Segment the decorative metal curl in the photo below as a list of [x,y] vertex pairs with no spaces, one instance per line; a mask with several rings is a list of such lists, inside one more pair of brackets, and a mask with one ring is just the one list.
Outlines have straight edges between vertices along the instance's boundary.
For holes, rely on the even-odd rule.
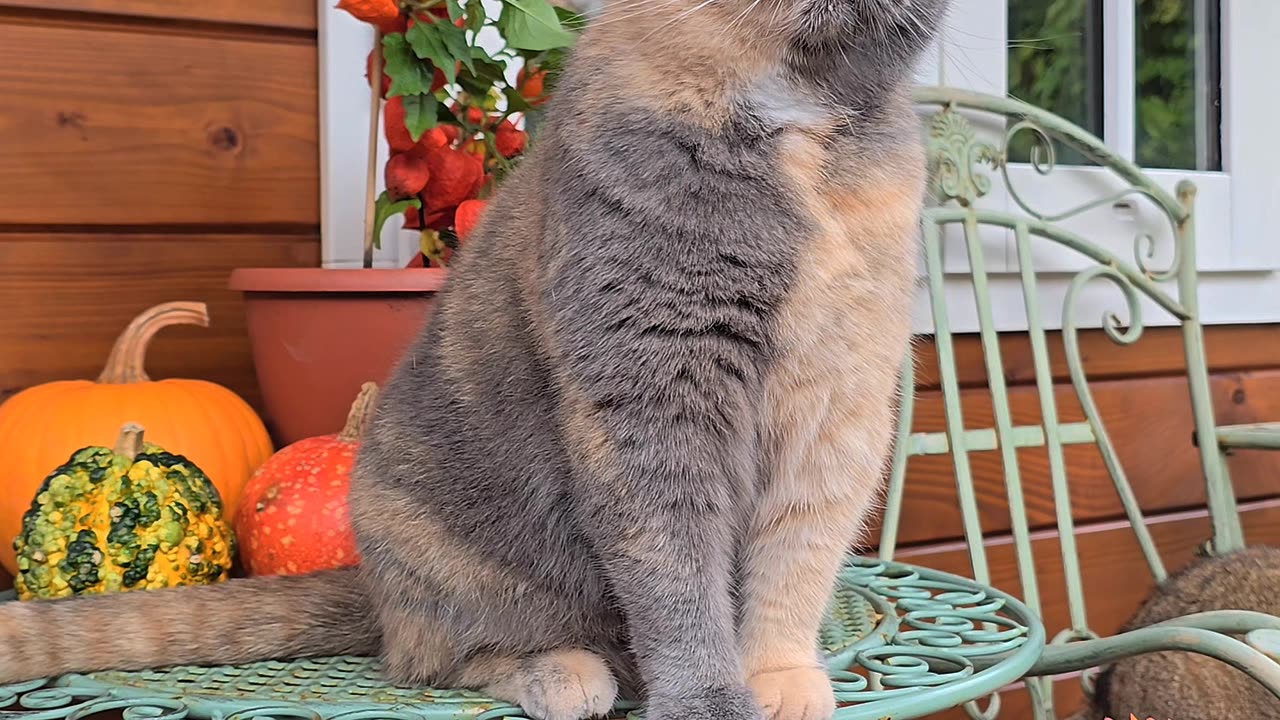
[[[1128,278],[1114,267],[1097,264],[1076,274],[1069,286],[1064,304],[1063,328],[1067,332],[1063,339],[1068,345],[1068,365],[1074,375],[1078,372],[1084,383],[1083,361],[1079,353],[1078,336],[1079,321],[1077,317],[1079,297],[1084,287],[1096,278],[1105,278],[1121,290],[1127,306],[1129,320],[1126,326],[1115,310],[1104,310],[1102,317],[1102,327],[1112,342],[1123,345],[1131,345],[1141,338],[1145,328],[1139,291]],[[1086,382],[1084,389],[1088,390]]]
[[[1155,236],[1147,231],[1134,237],[1134,258],[1139,271],[1156,281],[1170,280],[1178,274],[1185,254],[1180,229],[1186,208],[1167,206],[1167,196],[1145,176],[1129,181],[1123,189],[1062,210],[1050,211],[1035,207],[1024,195],[1010,173],[1009,149],[1020,134],[1031,134],[1029,166],[1040,176],[1050,176],[1057,167],[1057,138],[1033,118],[1022,117],[1007,128],[1000,148],[979,139],[969,120],[950,104],[943,104],[941,110],[933,115],[930,124],[929,152],[936,193],[943,200],[953,200],[963,207],[971,207],[991,190],[991,181],[988,175],[978,169],[978,163],[985,163],[1000,172],[1009,196],[1023,212],[1042,223],[1056,223],[1104,206],[1113,205],[1132,196],[1144,197],[1154,205],[1168,222],[1172,235],[1172,258],[1165,268],[1156,268],[1151,265],[1157,246]],[[1107,168],[1113,169],[1121,160],[1104,147],[1088,147],[1074,143],[1069,144]]]
[[[1067,628],[1056,634],[1050,641],[1049,645],[1063,645],[1075,642],[1085,642],[1101,639],[1099,634],[1087,628]],[[1094,697],[1097,677],[1100,673],[1100,668],[1094,667],[1083,670],[1080,677],[1081,687],[1086,696],[1090,698]]]
[[102,698],[95,702],[82,706],[68,715],[66,720],[82,720],[99,714],[118,710],[122,711],[123,720],[184,720],[190,712],[187,704],[179,699],[161,698]]
[[[17,693],[15,707],[10,706],[0,710],[0,718],[21,718],[25,720],[60,720],[82,710],[93,709],[105,698],[109,697],[109,692],[101,689],[56,687],[42,681],[34,690]],[[6,696],[15,694],[11,688],[5,691]],[[80,715],[85,718],[91,712]]]
[[994,146],[978,140],[975,132],[968,120],[952,108],[945,108],[934,115],[930,125],[930,154],[932,161],[936,191],[942,200],[954,200],[967,207],[973,205],[991,190],[991,180],[986,174],[976,171],[975,166],[982,161],[994,167],[1000,162],[1000,153]]
[[1156,253],[1156,240],[1150,233],[1139,233],[1134,239],[1134,256],[1136,264],[1140,271],[1157,282],[1162,282],[1170,280],[1176,277],[1181,269],[1184,255],[1184,243],[1179,241],[1179,231],[1177,223],[1171,220],[1174,240],[1172,244],[1173,256],[1165,269],[1154,269],[1147,263],[1154,258]]
[[271,704],[238,710],[227,716],[227,720],[323,720],[322,716],[316,711],[299,704]]
[[46,679],[39,679],[5,686],[0,686],[0,711],[10,707],[19,703],[20,698],[26,694],[32,692],[49,685],[50,680]]
[[1114,310],[1103,311],[1102,324],[1105,333],[1115,343],[1128,346],[1140,339],[1145,329],[1139,291],[1132,280],[1113,266],[1097,265],[1080,272],[1073,278],[1067,291],[1063,309],[1063,338],[1069,374],[1086,419],[1092,430],[1102,458],[1146,560],[1154,576],[1158,579],[1165,577],[1164,566],[1145,522],[1144,517],[1098,410],[1085,371],[1079,340],[1078,312],[1080,295],[1084,287],[1097,278],[1105,278],[1120,290],[1128,308],[1129,320],[1126,328]]
[[[1136,195],[1146,197],[1162,211],[1176,227],[1176,219],[1169,209],[1164,207],[1155,193],[1148,189],[1133,185],[1100,198],[1056,212],[1044,212],[1033,207],[1023,198],[1009,174],[1008,150],[1017,134],[1030,130],[1034,139],[1031,148],[1031,166],[1040,176],[1049,176],[1057,168],[1055,142],[1049,133],[1033,121],[1025,119],[1010,126],[1005,134],[1003,150],[1001,154],[1002,161],[999,166],[1010,196],[1023,211],[1042,222],[1053,223],[1076,216],[1105,205],[1111,205],[1129,196]],[[1108,158],[1096,158],[1106,164]]]

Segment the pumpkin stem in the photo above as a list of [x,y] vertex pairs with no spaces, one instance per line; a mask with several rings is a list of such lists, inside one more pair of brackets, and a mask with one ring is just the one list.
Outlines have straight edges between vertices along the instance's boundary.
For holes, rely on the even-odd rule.
[[342,442],[354,442],[358,441],[369,418],[372,414],[377,398],[379,388],[376,383],[368,382],[362,385],[361,391],[352,405],[345,425],[338,437]]
[[144,382],[150,379],[144,370],[145,356],[150,342],[159,330],[172,325],[187,324],[207,327],[210,321],[205,303],[179,301],[160,304],[145,311],[136,317],[117,338],[103,370],[96,382],[107,384],[122,384]]
[[144,428],[140,425],[135,423],[127,423],[122,427],[113,450],[116,455],[123,455],[132,460],[141,452],[143,445]]

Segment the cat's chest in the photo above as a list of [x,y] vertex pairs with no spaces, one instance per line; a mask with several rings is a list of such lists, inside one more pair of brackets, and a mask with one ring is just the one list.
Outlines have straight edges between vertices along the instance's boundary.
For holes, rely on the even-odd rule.
[[798,352],[811,343],[838,343],[871,338],[883,332],[895,337],[906,320],[914,278],[915,237],[921,205],[923,166],[899,159],[889,167],[848,167],[820,137],[797,132],[782,140],[780,170],[806,229],[795,241],[795,272],[779,317],[779,340],[784,351]]

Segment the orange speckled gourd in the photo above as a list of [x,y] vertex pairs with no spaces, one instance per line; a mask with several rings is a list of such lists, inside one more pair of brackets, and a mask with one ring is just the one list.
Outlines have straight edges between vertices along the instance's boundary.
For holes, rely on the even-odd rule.
[[149,440],[199,466],[218,490],[227,517],[233,517],[245,482],[272,453],[272,444],[263,422],[245,401],[229,389],[207,381],[192,379],[150,380],[144,369],[146,348],[160,329],[179,324],[209,325],[206,305],[196,302],[171,302],[152,307],[133,320],[117,339],[105,367],[97,380],[64,380],[34,386],[16,394],[0,407],[0,507],[0,562],[11,574],[18,570],[12,542],[20,532],[22,517],[45,476],[77,450],[89,445],[111,446],[124,423],[135,423],[146,426]]
[[352,465],[365,418],[372,408],[378,390],[374,383],[366,383],[351,409],[346,425],[341,433],[303,439],[284,448],[267,461],[246,485],[235,523],[242,565],[250,575],[294,575],[357,564],[359,557],[349,517],[348,497]]

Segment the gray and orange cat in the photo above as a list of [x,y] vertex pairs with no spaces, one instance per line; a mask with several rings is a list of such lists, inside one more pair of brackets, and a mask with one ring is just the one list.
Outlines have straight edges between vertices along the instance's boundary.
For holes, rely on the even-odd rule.
[[941,24],[946,0],[662,0],[605,7],[579,42],[529,156],[503,187],[454,267],[434,317],[386,387],[359,454],[350,500],[363,566],[305,577],[239,580],[215,586],[0,607],[0,682],[70,671],[342,653],[379,653],[399,681],[479,688],[548,720],[574,720],[607,712],[620,691],[647,702],[649,718],[822,720],[834,712],[832,689],[818,657],[817,630],[839,566],[876,501],[891,437],[897,373],[909,350],[916,230],[925,191],[925,157],[909,93],[915,61]]

